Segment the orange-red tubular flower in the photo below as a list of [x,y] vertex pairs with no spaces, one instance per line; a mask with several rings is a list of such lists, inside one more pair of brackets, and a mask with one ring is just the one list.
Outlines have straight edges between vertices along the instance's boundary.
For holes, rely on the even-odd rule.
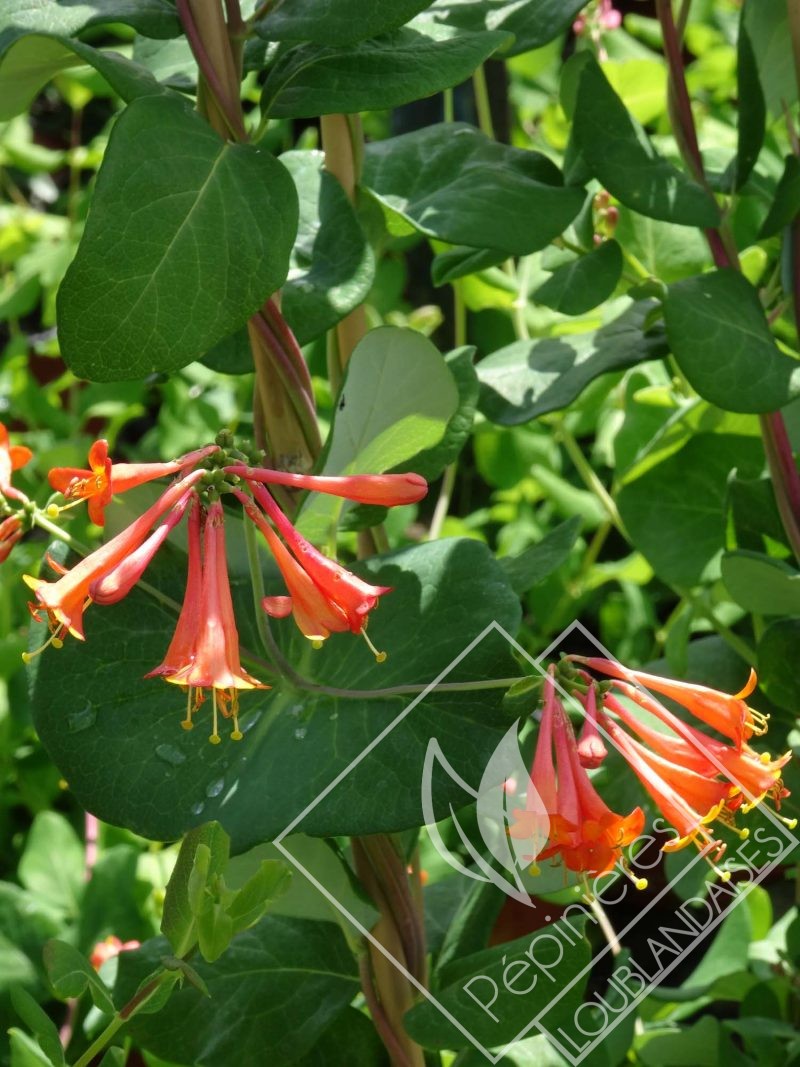
[[25,446],[10,444],[7,428],[0,421],[0,494],[8,499],[14,499],[26,502],[28,498],[21,491],[14,488],[11,483],[11,474],[26,465],[32,457],[32,451]]
[[202,603],[202,559],[201,536],[202,506],[199,498],[195,495],[192,504],[192,508],[188,522],[188,570],[183,602],[176,627],[165,657],[161,664],[148,673],[145,677],[164,676],[172,675],[183,669],[193,661],[196,635],[200,619]]
[[[676,851],[693,842],[711,855],[721,855],[725,848],[724,844],[715,838],[709,827],[721,814],[732,788],[728,783],[715,782],[675,764],[671,764],[647,750],[611,720],[604,718],[603,725],[669,825],[676,830],[677,836],[661,847],[665,851]],[[724,881],[729,879],[730,872],[721,872]]]
[[93,443],[89,451],[89,469],[67,468],[53,468],[48,476],[51,487],[69,499],[76,500],[86,499],[88,503],[88,513],[92,522],[103,527],[105,510],[114,495],[162,477],[172,475],[191,468],[202,459],[218,450],[217,444],[190,453],[174,461],[150,463],[112,463],[108,455],[108,443],[103,438]]
[[673,700],[684,707],[699,720],[730,739],[740,748],[744,742],[754,735],[762,735],[767,731],[768,717],[747,705],[744,699],[756,689],[757,681],[755,671],[751,670],[748,682],[742,690],[735,694],[730,694],[697,684],[665,678],[639,671],[634,671],[604,658],[575,656],[570,658],[615,679],[628,681]]
[[235,494],[242,503],[248,516],[263,534],[286,585],[289,595],[285,597],[265,597],[262,602],[265,612],[274,617],[284,617],[291,613],[298,627],[305,636],[315,643],[323,642],[332,632],[341,632],[349,630],[348,618],[336,605],[331,603],[285,547],[253,501],[243,493],[235,489]]
[[240,464],[226,468],[227,472],[258,483],[273,484],[334,495],[356,502],[390,507],[418,502],[426,496],[428,489],[427,481],[420,475],[412,473],[372,475],[328,476],[305,475],[272,470],[267,468],[250,468]]
[[[643,831],[645,815],[638,806],[626,816],[615,814],[605,803],[596,791],[580,762],[575,735],[560,700],[552,695],[546,699],[531,777],[534,786],[547,806],[550,819],[550,832],[547,846],[538,854],[542,860],[558,854],[569,870],[594,876],[609,872],[622,858],[622,849],[633,842]],[[555,750],[556,772],[555,804],[553,800],[552,757],[540,756],[539,745],[550,747],[551,735]],[[525,813],[514,811],[519,824],[510,830],[512,837],[524,836],[527,829]],[[646,884],[643,880],[636,883],[643,888]],[[553,686],[549,677],[545,686]]]
[[[243,738],[238,723],[238,691],[244,689],[269,688],[245,672],[240,663],[239,642],[230,589],[225,548],[224,513],[220,501],[214,501],[206,513],[203,535],[203,555],[200,584],[200,610],[194,621],[194,631],[191,650],[183,664],[164,664],[153,673],[163,673],[166,681],[188,688],[187,716],[183,724],[188,730],[192,725],[191,714],[204,699],[203,690],[211,688],[213,705],[212,743],[219,743],[217,712],[221,710],[224,716],[233,718],[234,729],[231,736],[235,741]],[[188,636],[190,623],[185,602],[178,625],[182,642]],[[166,658],[174,657],[175,653],[171,645]],[[190,596],[197,597],[195,588]],[[196,546],[194,550],[196,568]]]
[[25,575],[25,580],[35,593],[40,605],[47,611],[49,616],[80,640],[84,640],[83,625],[83,613],[90,600],[90,587],[115,568],[144,541],[155,522],[190,492],[194,484],[205,474],[199,469],[170,486],[154,504],[117,536],[82,560],[54,583]]
[[324,594],[329,604],[336,607],[346,618],[350,630],[355,633],[364,633],[369,613],[376,605],[380,596],[391,591],[391,587],[373,586],[354,575],[335,561],[323,555],[300,534],[286,517],[266,490],[255,482],[251,487],[256,498],[285,539],[295,557],[320,591]]
[[13,515],[1,521],[0,522],[0,564],[4,562],[8,557],[15,544],[20,540],[23,534],[21,519],[17,515]]
[[[729,810],[747,810],[769,797],[779,809],[782,799],[789,795],[782,782],[781,771],[791,758],[791,751],[773,761],[767,753],[759,753],[745,743],[740,750],[722,741],[712,738],[679,720],[659,704],[649,708],[670,728],[668,732],[663,732],[639,719],[609,692],[604,699],[604,707],[615,714],[630,728],[657,754],[695,772],[712,778],[722,775],[735,787],[725,804]],[[618,687],[629,697],[632,692],[639,693],[634,687],[619,683]]]
[[89,588],[89,595],[93,602],[103,605],[110,605],[116,603],[125,597],[139,580],[157,552],[174,528],[181,520],[189,502],[188,495],[179,500],[165,520],[144,540],[140,546],[129,554],[113,569],[92,583]]
[[596,693],[594,685],[590,684],[586,696],[579,695],[586,712],[578,743],[578,753],[582,766],[589,769],[595,769],[601,765],[608,753],[605,745],[597,727],[597,716]]

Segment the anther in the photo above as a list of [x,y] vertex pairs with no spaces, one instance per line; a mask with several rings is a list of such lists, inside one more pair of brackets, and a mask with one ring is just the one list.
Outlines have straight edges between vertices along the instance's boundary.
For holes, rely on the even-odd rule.
[[194,725],[192,718],[192,687],[190,686],[187,690],[187,701],[186,718],[181,721],[181,725],[184,730],[188,731],[192,729]]
[[318,650],[323,647],[323,640],[319,639],[311,639],[311,645],[313,649]]

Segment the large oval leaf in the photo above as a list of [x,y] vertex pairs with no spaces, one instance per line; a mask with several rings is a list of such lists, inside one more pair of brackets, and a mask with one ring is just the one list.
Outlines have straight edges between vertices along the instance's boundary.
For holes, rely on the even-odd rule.
[[365,158],[363,185],[388,210],[398,214],[414,228],[427,235],[458,245],[505,250],[509,254],[525,254],[543,248],[566,228],[582,208],[585,197],[583,189],[564,187],[560,171],[542,154],[501,145],[464,123],[443,123],[368,146]]
[[59,337],[64,358],[78,376],[107,381],[135,378],[157,371],[174,371],[193,360],[238,328],[285,279],[297,224],[297,195],[286,169],[263,148],[225,143],[181,98],[164,95],[136,99],[117,122],[100,172],[83,239],[58,294]]

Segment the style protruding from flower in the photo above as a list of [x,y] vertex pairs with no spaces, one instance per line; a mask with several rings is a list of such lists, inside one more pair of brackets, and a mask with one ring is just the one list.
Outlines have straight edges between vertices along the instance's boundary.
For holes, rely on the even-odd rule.
[[[245,453],[235,447],[232,434],[222,430],[215,443],[167,463],[113,464],[105,440],[96,441],[89,450],[89,469],[55,468],[49,475],[50,485],[70,501],[65,506],[49,505],[48,519],[86,500],[91,521],[103,526],[106,509],[116,494],[165,476],[175,478],[155,502],[126,528],[68,570],[46,556],[58,578],[24,577],[36,596],[30,607],[35,619],[48,623],[50,637],[36,650],[23,654],[27,663],[47,647],[61,648],[68,634],[85,641],[84,616],[90,604],[113,605],[126,597],[141,579],[155,555],[188,512],[188,568],[186,589],[174,634],[162,663],[149,673],[186,690],[185,730],[192,729],[196,713],[210,696],[212,715],[211,743],[220,743],[219,715],[232,720],[234,741],[244,738],[239,723],[239,700],[241,691],[270,688],[243,669],[227,565],[223,497],[240,502],[268,543],[289,594],[262,598],[265,613],[279,618],[292,614],[299,629],[317,646],[332,633],[349,631],[363,636],[379,663],[386,658],[365,634],[369,615],[389,588],[366,582],[320,552],[299,533],[270,492],[269,486],[332,494],[356,502],[392,506],[420,501],[427,491],[427,482],[416,474],[326,476],[294,474],[258,466],[264,453]],[[0,452],[0,481],[10,485],[10,472],[27,460],[25,451],[11,449],[3,427]],[[0,515],[0,563],[21,534],[17,519]]]
[[[636,840],[644,828],[644,813],[638,806],[626,815],[617,814],[608,807],[594,787],[582,763],[572,726],[556,689],[555,668],[551,668],[545,680],[543,710],[530,777],[533,787],[530,794],[541,798],[549,820],[549,838],[537,858],[559,857],[566,869],[582,876],[596,877],[607,873],[618,865],[629,874],[622,850]],[[535,836],[536,824],[542,817],[539,812],[515,809],[511,837],[524,840]],[[631,876],[638,888],[646,888],[646,880]]]

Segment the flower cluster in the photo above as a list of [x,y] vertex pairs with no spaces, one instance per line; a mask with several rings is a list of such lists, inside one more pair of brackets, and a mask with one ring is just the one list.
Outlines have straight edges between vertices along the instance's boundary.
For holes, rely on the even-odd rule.
[[59,648],[68,634],[84,641],[84,613],[91,604],[112,605],[128,595],[174,528],[188,515],[188,568],[185,595],[173,637],[162,663],[149,673],[185,689],[187,702],[183,728],[193,727],[193,716],[210,693],[212,709],[211,741],[219,744],[218,713],[233,721],[232,739],[242,739],[238,718],[240,689],[269,688],[242,668],[227,566],[222,495],[238,500],[267,543],[286,584],[287,596],[265,597],[262,606],[268,614],[281,617],[292,614],[299,629],[318,647],[332,632],[350,631],[362,635],[380,663],[386,655],[376,650],[365,633],[369,614],[389,588],[370,585],[313,547],[292,524],[270,491],[270,486],[327,493],[358,502],[388,506],[416,502],[428,492],[426,480],[414,474],[336,477],[292,474],[249,464],[254,459],[234,448],[231,436],[223,431],[215,443],[169,463],[112,464],[105,440],[94,443],[89,454],[89,469],[60,468],[50,471],[49,484],[68,500],[47,510],[54,515],[85,499],[93,522],[103,525],[105,509],[114,495],[167,475],[175,478],[156,501],[125,529],[68,570],[47,559],[59,577],[54,581],[24,576],[36,597],[31,613],[49,623],[50,637],[38,650],[24,655],[26,662],[50,645]]
[[[770,798],[777,809],[788,794],[780,774],[792,754],[787,753],[775,759],[750,747],[750,738],[766,733],[767,717],[745,703],[757,684],[754,671],[743,691],[733,694],[640,672],[599,657],[570,656],[547,674],[542,715],[531,773],[532,797],[541,797],[549,822],[547,842],[538,858],[560,855],[566,869],[596,877],[619,864],[627,871],[622,849],[638,837],[643,827],[643,813],[638,807],[625,816],[610,811],[595,790],[586,770],[598,767],[608,755],[604,737],[617,748],[673,832],[661,849],[669,853],[694,843],[725,882],[731,873],[716,867],[727,846],[714,832],[714,824],[723,825],[744,840],[750,832],[736,825],[736,817]],[[542,817],[530,802],[530,810],[516,810],[511,835],[524,840],[541,838]],[[586,713],[577,739],[558,692],[576,697]],[[656,696],[668,697],[726,740],[718,739],[675,715]],[[599,684],[586,668],[607,677]],[[777,816],[793,829],[797,820]],[[634,879],[639,889],[647,886],[645,879]],[[650,713],[645,718],[633,708]]]

